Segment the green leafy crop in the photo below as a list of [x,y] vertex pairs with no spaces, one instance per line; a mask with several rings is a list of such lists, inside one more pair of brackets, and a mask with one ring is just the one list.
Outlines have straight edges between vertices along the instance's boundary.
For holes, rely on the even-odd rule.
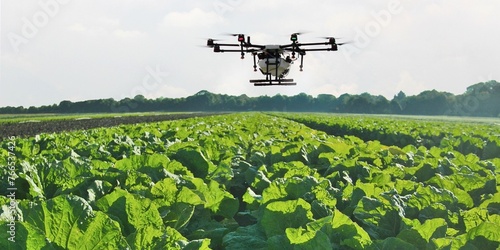
[[240,113],[174,121],[120,126],[56,134],[43,134],[30,138],[15,138],[15,148],[6,141],[0,141],[0,188],[7,190],[12,172],[7,168],[9,155],[15,155],[15,202],[7,195],[0,196],[0,226],[10,229],[12,211],[16,212],[15,242],[8,240],[11,236],[7,230],[0,230],[0,249],[427,249],[497,249],[500,245],[500,155],[498,151],[500,129],[486,125],[473,127],[466,124],[355,116],[338,117],[312,114],[278,114]]

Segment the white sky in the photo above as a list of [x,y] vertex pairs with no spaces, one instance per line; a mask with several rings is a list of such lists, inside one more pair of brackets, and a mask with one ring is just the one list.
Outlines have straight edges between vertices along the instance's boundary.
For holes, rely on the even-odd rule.
[[[246,94],[250,96],[283,94],[294,95],[302,92],[313,95],[326,93],[338,96],[344,93],[357,94],[365,92],[383,95],[390,99],[401,90],[411,96],[430,89],[460,94],[469,86],[478,82],[500,78],[500,0],[437,0],[433,1],[385,0],[354,1],[350,0],[203,0],[1,0],[1,51],[0,106],[35,106],[57,104],[63,100],[79,101],[91,99],[132,97],[140,93],[149,98],[164,97],[185,97],[204,89],[216,93],[236,95]],[[260,73],[254,73],[251,55],[240,61],[238,53],[217,54],[203,47],[207,38],[221,38],[234,43],[236,38],[223,36],[222,33],[244,33],[251,36],[253,43],[270,44],[284,44],[289,42],[289,34],[299,31],[310,32],[298,38],[302,42],[324,41],[318,37],[334,35],[354,42],[334,52],[310,52],[305,58],[304,72],[299,72],[297,61],[288,77],[296,80],[298,86],[255,87],[247,81],[263,77]]]

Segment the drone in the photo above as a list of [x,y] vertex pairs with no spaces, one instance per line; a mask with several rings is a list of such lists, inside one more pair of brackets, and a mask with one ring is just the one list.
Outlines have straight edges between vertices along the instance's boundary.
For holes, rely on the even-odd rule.
[[293,79],[285,79],[289,72],[291,66],[296,60],[300,59],[300,71],[303,71],[304,57],[308,51],[337,51],[339,46],[347,44],[347,42],[341,43],[337,43],[335,37],[324,37],[327,41],[323,42],[309,43],[299,43],[298,38],[302,33],[293,33],[290,37],[291,43],[283,45],[264,45],[252,44],[250,36],[246,36],[243,34],[228,34],[237,37],[238,43],[216,43],[220,40],[210,39],[207,40],[207,46],[213,49],[214,53],[237,52],[241,53],[241,59],[245,59],[245,54],[250,53],[253,57],[253,67],[256,73],[258,67],[261,73],[265,76],[265,79],[261,79],[249,80],[256,86],[289,85],[296,85]]

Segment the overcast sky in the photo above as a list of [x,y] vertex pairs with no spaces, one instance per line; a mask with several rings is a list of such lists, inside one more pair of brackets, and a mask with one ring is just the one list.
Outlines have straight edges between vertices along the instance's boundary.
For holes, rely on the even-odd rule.
[[[216,93],[253,96],[282,94],[293,95],[303,92],[315,96],[322,93],[338,96],[344,93],[357,94],[366,92],[391,98],[401,90],[410,96],[431,89],[459,94],[463,93],[466,87],[481,81],[500,79],[500,0],[438,0],[434,1],[380,0],[353,1],[349,0],[191,0],[1,0],[1,51],[0,106],[35,106],[57,104],[63,100],[79,101],[91,99],[112,98],[117,100],[141,94],[149,98],[166,97],[185,97],[204,89]],[[298,39],[302,42],[323,41],[318,37],[335,36],[354,43],[342,47],[336,52],[311,52],[305,57],[304,72],[299,72],[297,62],[287,77],[295,79],[297,86],[255,87],[247,80],[263,77],[260,73],[254,72],[251,55],[241,61],[239,54],[215,54],[211,49],[201,47],[209,37],[234,42],[235,38],[221,35],[225,33],[244,33],[251,36],[253,43],[268,44],[284,44],[289,42],[289,34],[298,31],[309,31]]]

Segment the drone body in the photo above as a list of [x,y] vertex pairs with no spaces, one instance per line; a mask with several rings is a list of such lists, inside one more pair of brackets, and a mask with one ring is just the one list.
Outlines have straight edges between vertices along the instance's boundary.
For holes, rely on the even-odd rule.
[[[252,44],[249,37],[247,37],[243,34],[231,34],[238,37],[238,44],[234,44],[216,43],[214,39],[208,39],[207,46],[213,49],[215,53],[234,52],[239,52],[241,55],[241,59],[244,59],[246,53],[251,53],[253,57],[255,71],[259,68],[260,72],[266,77],[265,79],[249,80],[256,86],[285,85],[296,85],[292,79],[285,79],[293,62],[300,58],[300,71],[303,71],[303,61],[307,51],[337,51],[339,46],[347,43],[337,43],[334,37],[326,37],[327,42],[309,43],[298,43],[298,36],[301,33],[293,33],[290,39],[292,43],[283,45],[264,45]],[[310,48],[313,46],[322,46],[318,48]],[[229,46],[229,50],[224,48]],[[238,49],[230,47],[240,47]]]

